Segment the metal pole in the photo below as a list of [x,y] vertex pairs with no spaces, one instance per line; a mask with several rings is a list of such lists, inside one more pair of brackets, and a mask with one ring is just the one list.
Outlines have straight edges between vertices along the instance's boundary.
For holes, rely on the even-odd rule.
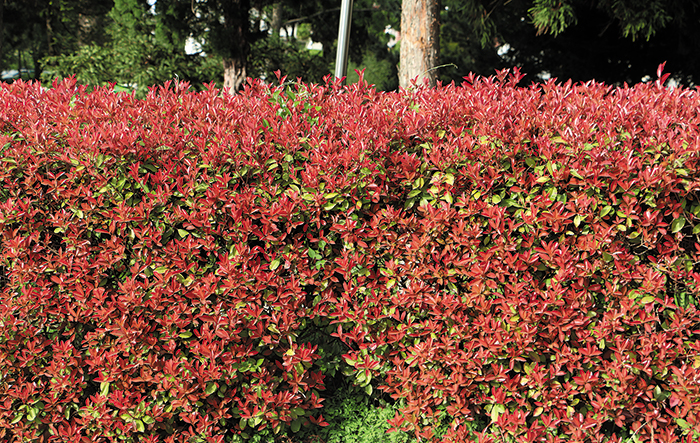
[[348,52],[349,44],[349,39],[351,23],[353,0],[342,0],[339,27],[337,52],[335,68],[335,77],[340,78],[345,77],[347,73]]

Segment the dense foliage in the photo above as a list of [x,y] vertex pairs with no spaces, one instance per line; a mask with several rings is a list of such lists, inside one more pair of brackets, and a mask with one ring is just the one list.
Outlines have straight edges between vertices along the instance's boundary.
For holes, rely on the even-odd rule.
[[[301,78],[306,82],[322,82],[323,76],[333,72],[340,6],[337,0],[222,1],[214,0],[33,0],[5,0],[0,3],[0,71],[14,70],[17,77],[42,79],[47,87],[55,79],[76,75],[81,84],[104,85],[111,81],[145,94],[147,87],[176,77],[190,82],[195,90],[212,80],[221,86],[224,80],[224,59],[238,53],[249,77],[274,81],[274,71],[280,70],[291,79]],[[700,43],[700,2],[696,0],[614,0],[561,0],[442,0],[439,68],[435,69],[444,83],[459,82],[470,72],[490,76],[496,69],[517,66],[529,74],[528,81],[542,81],[542,76],[577,81],[595,80],[615,85],[634,84],[652,76],[657,65],[666,60],[677,81],[687,86],[697,84],[700,68],[695,52]],[[399,45],[387,46],[394,36],[385,33],[387,25],[397,32],[400,28],[401,0],[355,0],[351,31],[350,60],[353,67],[366,68],[366,80],[387,91],[398,88]],[[226,17],[248,25],[236,36]],[[309,38],[320,45],[322,50],[306,50]]]
[[263,430],[292,436],[306,426],[325,425],[323,400],[348,383],[373,402],[396,409],[389,426],[424,440],[438,434],[445,441],[617,441],[621,438],[661,441],[698,438],[700,404],[699,219],[698,91],[663,87],[664,81],[618,89],[598,83],[516,86],[521,75],[503,71],[493,78],[471,78],[464,85],[381,94],[362,82],[344,89],[338,83],[271,87],[254,80],[235,97],[213,88],[196,93],[180,82],[153,89],[143,101],[105,86],[91,92],[69,80],[49,87],[20,82],[0,88],[0,437],[7,441],[235,441]]

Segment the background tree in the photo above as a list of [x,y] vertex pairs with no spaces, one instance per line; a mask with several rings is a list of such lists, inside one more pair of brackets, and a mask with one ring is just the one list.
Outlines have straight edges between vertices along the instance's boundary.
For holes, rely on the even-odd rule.
[[438,60],[440,43],[439,22],[440,13],[438,0],[403,0],[401,10],[401,41],[399,75],[399,85],[404,88],[409,87],[412,80],[417,79],[418,83],[422,83],[424,79],[428,79],[429,85],[434,86],[437,78],[437,73],[434,68],[438,65]]
[[[282,38],[278,38],[279,34],[272,33],[269,38],[259,40],[252,54],[252,59],[255,66],[253,73],[268,78],[273,78],[273,72],[278,69],[293,79],[300,78],[306,81],[322,82],[324,76],[329,75],[334,71],[340,12],[340,3],[336,0],[320,0],[310,1],[288,0],[281,3],[282,7],[278,9]],[[371,0],[356,0],[353,7],[352,24],[350,31],[350,48],[348,68],[348,81],[352,82],[358,79],[354,69],[365,69],[365,80],[376,85],[379,89],[390,90],[398,86],[397,70],[398,56],[398,47],[387,46],[393,37],[385,32],[388,25],[398,30],[400,24],[401,0],[386,0],[379,2]],[[321,45],[321,50],[304,50],[309,39]],[[264,15],[265,19],[275,16],[271,8]],[[290,51],[289,44],[295,45],[297,49]],[[303,70],[297,68],[301,66],[308,68]]]
[[[106,28],[106,43],[99,45],[82,45],[78,50],[49,57],[44,60],[46,82],[56,76],[66,76],[76,73],[80,82],[92,84],[114,82],[139,85],[140,94],[144,94],[145,87],[177,76],[196,84],[213,81],[238,90],[247,76],[274,79],[277,70],[293,79],[300,78],[305,81],[320,82],[332,72],[339,15],[339,9],[333,0],[300,1],[296,0],[248,2],[237,9],[233,3],[213,1],[157,0],[153,7],[145,0],[116,0],[108,18],[109,24]],[[372,66],[372,74],[382,88],[394,89],[396,85],[396,56],[390,53],[387,43],[391,37],[383,33],[387,23],[399,24],[390,18],[400,10],[399,0],[386,1],[393,10],[375,4],[369,0],[359,0],[356,4],[352,36],[351,67]],[[186,54],[185,47],[188,42],[197,42],[199,54]],[[305,48],[309,39],[322,44],[322,49],[309,51]],[[244,16],[247,26],[242,28],[242,21],[235,23]]]
[[612,84],[637,83],[648,75],[653,76],[657,66],[664,61],[668,62],[666,68],[677,82],[693,86],[700,76],[700,65],[693,55],[700,42],[700,31],[696,25],[700,17],[700,1],[657,0],[649,2],[637,2],[633,0],[599,1],[499,0],[495,1],[467,0],[443,0],[446,7],[441,16],[441,64],[455,63],[460,69],[440,69],[440,80],[459,82],[469,70],[482,75],[490,75],[497,69],[518,65],[528,75],[524,81],[539,81],[552,77],[577,81],[597,80]]
[[201,88],[203,84],[221,76],[222,68],[220,60],[204,57],[200,53],[186,54],[185,43],[190,32],[188,23],[177,19],[179,4],[161,5],[161,7],[170,6],[159,14],[154,14],[147,0],[115,0],[111,9],[105,18],[108,23],[104,30],[105,42],[101,44],[93,43],[80,46],[76,51],[47,57],[42,60],[43,68],[42,79],[49,82],[57,76],[62,77],[76,74],[78,81],[85,84],[96,85],[114,82],[124,86],[138,88],[138,95],[144,95],[148,86],[177,78],[191,81],[196,88]]
[[[197,0],[156,0],[153,6],[146,0],[1,0],[3,5],[1,60],[5,69],[24,69],[21,74],[49,81],[55,77],[76,74],[81,82],[92,84],[115,82],[139,86],[141,95],[146,87],[176,77],[190,81],[196,88],[209,81],[239,89],[245,75],[273,80],[277,69],[291,78],[320,83],[333,69],[340,6],[336,0]],[[578,81],[594,79],[614,84],[635,83],[648,75],[654,76],[656,66],[664,60],[678,82],[688,85],[696,84],[700,69],[694,53],[700,42],[700,0],[653,0],[645,3],[631,0],[441,0],[440,19],[439,60],[432,62],[414,76],[440,65],[439,69],[428,71],[444,82],[459,81],[470,72],[489,76],[497,69],[518,65],[529,75],[525,81],[539,81],[551,77]],[[355,68],[365,68],[365,78],[380,89],[397,89],[400,46],[388,47],[391,36],[384,33],[387,25],[400,30],[401,0],[356,0],[353,14],[348,81],[356,80]],[[321,44],[321,50],[307,50],[308,39]],[[404,50],[411,38],[404,33]]]
[[111,8],[111,1],[101,0],[2,0],[2,17],[0,29],[2,44],[0,48],[0,66],[17,70],[38,79],[41,67],[37,62],[44,56],[74,51],[80,44],[101,40],[100,26],[104,17]]

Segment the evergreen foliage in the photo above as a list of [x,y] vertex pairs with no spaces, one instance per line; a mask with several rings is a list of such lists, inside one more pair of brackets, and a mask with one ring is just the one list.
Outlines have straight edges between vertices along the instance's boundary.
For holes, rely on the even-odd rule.
[[[27,0],[5,0],[2,27],[3,42],[0,62],[2,69],[23,69],[24,76],[50,80],[75,74],[81,83],[139,85],[141,95],[147,86],[175,78],[189,80],[195,87],[209,81],[223,84],[223,60],[237,46],[230,29],[220,23],[223,16],[245,14],[249,17],[247,76],[274,79],[276,70],[289,77],[315,83],[332,73],[339,15],[338,1],[262,0],[250,2],[250,10],[239,10],[217,1],[159,0],[152,6],[148,0]],[[592,79],[614,84],[636,83],[653,74],[656,66],[665,60],[676,81],[689,86],[696,84],[700,69],[694,53],[700,42],[700,33],[695,25],[700,17],[700,1],[657,0],[641,2],[637,0],[556,1],[546,0],[444,0],[441,16],[441,51],[439,75],[442,82],[460,81],[470,72],[490,76],[494,70],[516,65],[532,75],[525,80],[538,81],[548,76],[583,82]],[[401,0],[356,0],[354,5],[350,52],[350,68],[366,68],[365,77],[381,89],[395,89],[397,84],[398,45],[390,49],[386,46],[392,36],[385,32],[387,25],[398,31]],[[188,41],[198,43],[199,51],[193,54],[184,51]],[[309,38],[323,47],[320,51],[305,49]],[[349,80],[357,79],[353,69],[349,69]]]

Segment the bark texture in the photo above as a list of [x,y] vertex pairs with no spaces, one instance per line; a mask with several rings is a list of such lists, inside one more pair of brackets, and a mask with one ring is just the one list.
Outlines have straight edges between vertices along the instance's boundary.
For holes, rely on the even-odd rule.
[[417,79],[417,84],[423,84],[424,79],[428,79],[430,86],[436,86],[437,72],[431,69],[437,66],[439,53],[439,0],[402,0],[400,53],[399,76],[399,85],[404,88],[410,87],[412,80]]
[[278,37],[280,36],[280,32],[282,25],[282,6],[281,2],[277,2],[273,4],[273,9],[272,16],[271,25],[273,36]]
[[254,37],[251,32],[249,20],[249,13],[251,6],[250,0],[231,0],[223,4],[224,34],[228,41],[228,45],[227,55],[223,56],[224,78],[224,88],[230,92],[235,93],[240,90],[246,79],[247,65],[251,42]]
[[234,93],[240,90],[247,77],[246,76],[246,64],[244,60],[232,58],[224,58],[223,62],[224,70],[224,88],[230,92]]

